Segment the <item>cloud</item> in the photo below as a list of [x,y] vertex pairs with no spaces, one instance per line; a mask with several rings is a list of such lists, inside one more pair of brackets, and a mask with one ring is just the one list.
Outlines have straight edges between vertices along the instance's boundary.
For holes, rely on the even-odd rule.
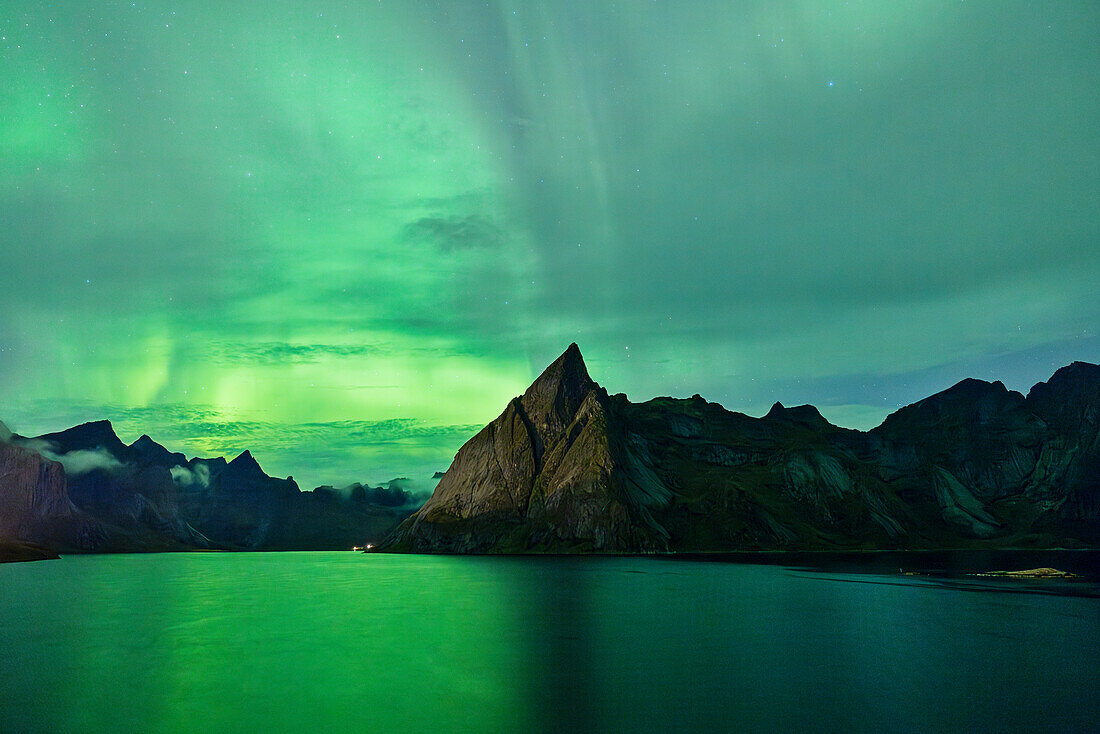
[[12,436],[12,433],[4,423],[0,421],[0,442],[9,442]]
[[448,252],[481,248],[499,248],[505,244],[506,238],[503,230],[485,216],[473,215],[442,217],[423,217],[408,225],[405,230],[406,238],[413,241],[424,241],[429,242]]
[[339,492],[354,501],[364,501],[371,504],[394,508],[417,508],[424,504],[431,495],[439,478],[423,479],[414,479],[404,476],[388,481],[378,488],[356,483],[340,489],[324,488]]
[[78,476],[96,470],[111,472],[117,471],[123,467],[123,463],[107,450],[103,448],[99,448],[91,450],[77,450],[64,453],[58,453],[56,444],[42,439],[28,439],[20,438],[15,441],[16,445],[36,452],[48,459],[61,463],[67,476]]
[[387,483],[387,488],[392,491],[399,491],[410,499],[406,504],[420,506],[430,498],[439,482],[439,478],[433,476],[429,478],[417,478],[401,477],[394,479]]
[[398,487],[373,487],[358,485],[352,485],[350,496],[353,500],[362,501],[372,504],[393,508],[402,507],[413,504],[415,500],[412,495]]
[[18,437],[11,442],[19,446],[36,452],[45,456],[50,453],[50,458],[56,455],[57,446],[51,442],[41,439],[37,439]]
[[382,347],[366,344],[298,344],[283,342],[237,343],[216,341],[209,343],[211,361],[221,364],[264,363],[279,363],[288,364],[315,363],[327,357],[341,358],[380,354],[386,352]]
[[191,486],[197,484],[203,487],[208,487],[210,482],[210,474],[209,467],[205,464],[200,462],[196,464],[194,470],[188,468],[181,465],[177,465],[170,468],[170,472],[173,480],[180,486]]
[[54,457],[48,457],[60,462],[63,466],[67,475],[76,476],[97,470],[113,472],[123,468],[123,463],[105,449],[96,449],[94,450],[81,450],[73,451]]

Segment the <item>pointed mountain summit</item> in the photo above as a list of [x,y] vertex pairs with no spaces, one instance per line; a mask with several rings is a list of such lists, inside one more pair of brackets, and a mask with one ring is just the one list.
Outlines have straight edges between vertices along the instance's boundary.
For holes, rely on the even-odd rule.
[[541,461],[547,446],[557,442],[576,416],[586,398],[596,390],[604,399],[607,395],[590,377],[577,343],[571,343],[567,349],[533,382],[518,400],[517,409],[530,429],[529,437],[536,462]]
[[186,464],[187,460],[183,454],[171,452],[166,448],[155,441],[147,434],[143,434],[133,443],[127,447],[128,458],[132,461],[155,464],[166,467]]
[[552,413],[562,417],[574,414],[589,391],[598,387],[590,377],[577,343],[571,343],[567,349],[531,384],[522,397],[522,401],[529,415],[538,416],[547,416]]
[[142,434],[139,438],[130,445],[129,448],[144,451],[152,449],[156,447],[164,448],[158,444],[147,434]]
[[237,467],[240,469],[246,468],[249,470],[256,469],[254,470],[262,471],[258,462],[251,453],[251,451],[246,449],[229,462],[229,466]]
[[237,481],[258,480],[263,480],[269,478],[249,450],[246,449],[226,465],[226,473]]

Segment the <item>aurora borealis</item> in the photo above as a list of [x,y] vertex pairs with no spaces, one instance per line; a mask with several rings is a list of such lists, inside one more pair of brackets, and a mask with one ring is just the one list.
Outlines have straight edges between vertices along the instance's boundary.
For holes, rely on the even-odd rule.
[[866,429],[897,407],[972,375],[1024,390],[1070,360],[1100,360],[1100,226],[1100,6],[1086,2],[991,2],[261,3],[6,3],[0,15],[0,420],[27,435],[108,417],[127,443],[144,431],[174,450],[209,456],[251,449],[269,474],[294,475],[305,488],[445,469],[454,451],[572,341],[579,343],[596,381],[633,399],[699,393],[732,409],[760,416],[772,402],[813,402],[835,423]]

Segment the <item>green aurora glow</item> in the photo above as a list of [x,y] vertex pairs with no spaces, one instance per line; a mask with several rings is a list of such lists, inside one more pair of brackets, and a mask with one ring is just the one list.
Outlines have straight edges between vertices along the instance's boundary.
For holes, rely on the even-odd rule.
[[634,399],[694,393],[756,415],[774,401],[816,403],[835,423],[868,428],[894,408],[971,375],[1025,389],[1068,361],[1100,359],[1100,246],[1100,5],[1090,2],[982,2],[260,3],[6,3],[0,16],[0,416],[26,435],[108,416],[127,442],[146,432],[173,449],[210,456],[251,448],[269,473],[295,475],[304,487],[443,469],[459,446],[572,341],[578,341],[597,381]]

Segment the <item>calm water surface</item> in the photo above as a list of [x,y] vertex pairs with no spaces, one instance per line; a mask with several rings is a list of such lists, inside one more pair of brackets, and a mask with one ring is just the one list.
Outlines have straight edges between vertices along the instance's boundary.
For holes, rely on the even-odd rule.
[[602,731],[1095,731],[1100,721],[1100,598],[978,590],[922,577],[811,571],[780,566],[632,558],[478,558],[317,553],[207,554],[70,556],[58,561],[0,565],[0,732]]

